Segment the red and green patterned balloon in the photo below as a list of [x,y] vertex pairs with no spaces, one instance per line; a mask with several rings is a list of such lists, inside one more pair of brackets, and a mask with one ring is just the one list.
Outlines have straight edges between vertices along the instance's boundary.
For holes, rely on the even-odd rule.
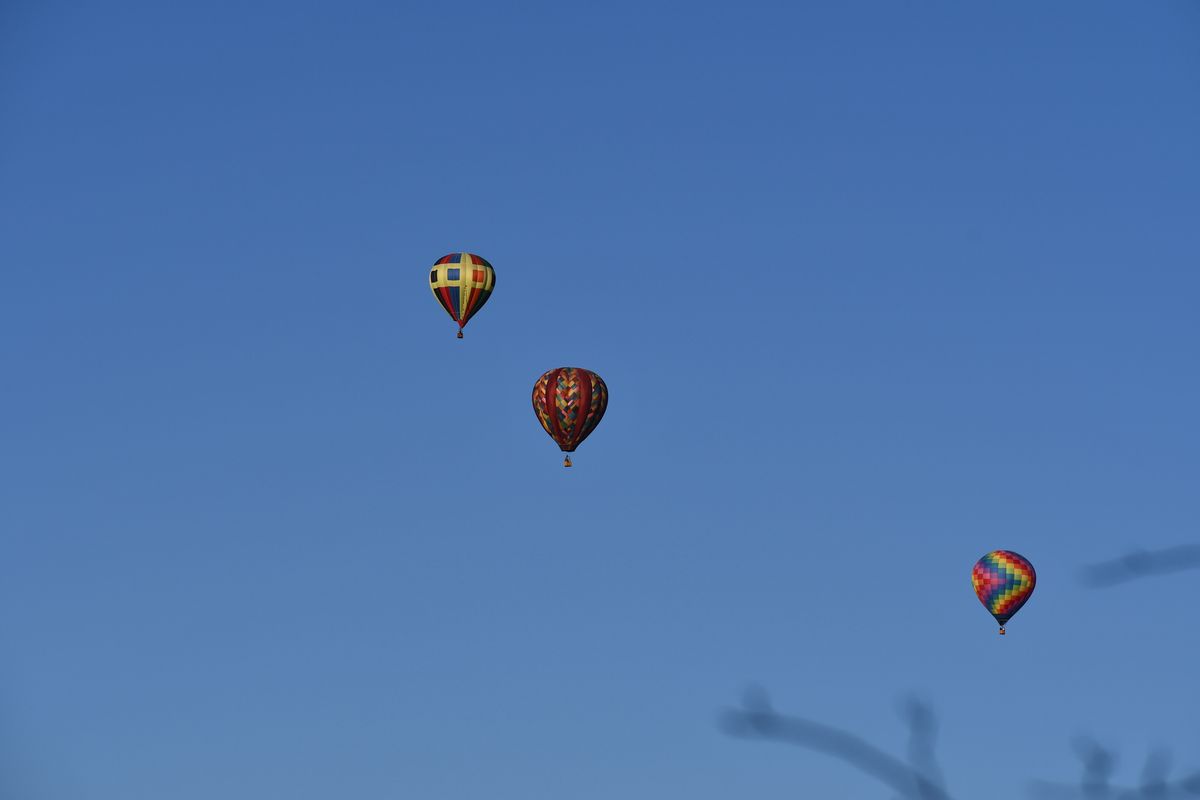
[[[605,412],[608,400],[608,390],[602,378],[589,370],[570,367],[562,367],[545,372],[536,382],[532,394],[533,407],[541,426],[568,455],[595,429]],[[571,467],[570,455],[564,457],[564,466]]]

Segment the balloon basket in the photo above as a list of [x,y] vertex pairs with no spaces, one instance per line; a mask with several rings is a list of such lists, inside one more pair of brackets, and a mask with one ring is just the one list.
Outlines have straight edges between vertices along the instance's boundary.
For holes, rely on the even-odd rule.
[[1002,625],[999,630],[999,635],[1006,635],[1006,630]]
[[462,339],[464,338],[463,332],[461,329],[457,332],[457,337],[455,338]]
[[563,467],[567,468],[572,467],[572,462],[569,455],[564,457]]

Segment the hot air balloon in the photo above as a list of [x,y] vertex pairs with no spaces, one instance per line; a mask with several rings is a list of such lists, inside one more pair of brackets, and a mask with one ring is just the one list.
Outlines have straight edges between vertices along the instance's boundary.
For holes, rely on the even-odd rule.
[[985,555],[973,566],[972,581],[976,594],[984,606],[995,618],[1000,625],[999,634],[1006,634],[1005,624],[1027,601],[1035,588],[1036,574],[1033,565],[1021,555],[1008,550],[996,550]]
[[438,260],[432,268],[430,274],[431,289],[436,299],[459,325],[458,338],[463,338],[463,327],[483,306],[490,297],[495,285],[495,273],[489,262],[477,255],[466,253],[451,253]]
[[596,374],[586,369],[562,367],[545,372],[534,385],[532,396],[533,407],[541,425],[566,455],[564,459],[564,467],[573,466],[569,454],[596,428],[605,412],[608,400],[608,392],[605,382]]

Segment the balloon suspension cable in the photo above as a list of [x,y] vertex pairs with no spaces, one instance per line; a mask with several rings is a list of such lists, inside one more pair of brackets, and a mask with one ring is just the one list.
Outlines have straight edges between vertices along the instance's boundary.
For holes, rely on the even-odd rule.
[[1004,626],[999,627],[999,635],[1006,635],[1006,630]]
[[457,338],[459,339],[463,339],[464,337],[461,327],[457,333]]
[[566,455],[564,459],[563,467],[572,467],[572,462],[570,456]]

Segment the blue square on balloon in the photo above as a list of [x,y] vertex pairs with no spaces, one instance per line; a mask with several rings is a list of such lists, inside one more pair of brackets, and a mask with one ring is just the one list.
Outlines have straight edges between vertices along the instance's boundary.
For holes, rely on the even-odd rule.
[[436,269],[431,271],[430,280],[431,278],[431,283],[436,283],[438,279],[438,272]]
[[460,268],[447,268],[447,280],[459,280],[460,276]]

